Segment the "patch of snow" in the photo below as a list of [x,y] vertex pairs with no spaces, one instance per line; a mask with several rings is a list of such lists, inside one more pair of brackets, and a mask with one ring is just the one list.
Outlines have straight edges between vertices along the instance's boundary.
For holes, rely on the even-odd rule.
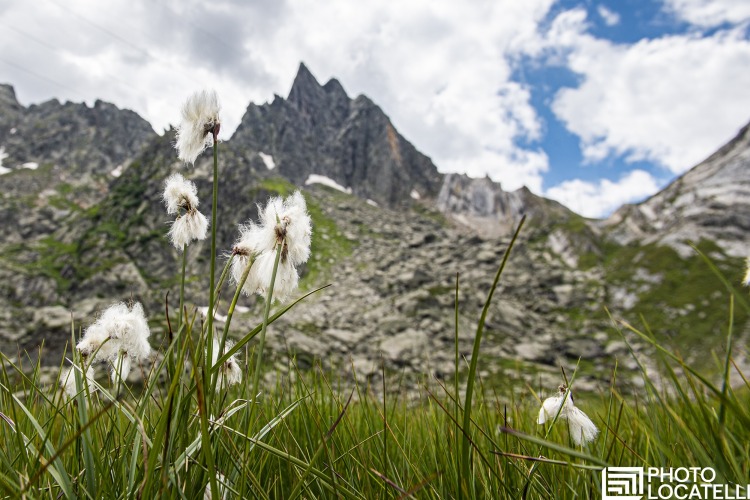
[[422,197],[416,189],[412,189],[410,196],[413,199],[418,200]]
[[122,175],[123,169],[123,165],[118,165],[115,169],[111,171],[111,175],[116,178],[120,177]]
[[[216,312],[213,319],[219,322],[226,322],[227,318],[227,316],[218,314]],[[209,309],[207,305],[206,307],[202,307],[198,308],[198,309],[201,314],[203,318],[207,318],[207,316]]]
[[370,199],[367,199],[366,202],[370,205],[377,207],[379,206],[378,203]]
[[8,156],[5,152],[4,147],[0,147],[0,175],[2,175],[8,173],[12,171],[13,170],[2,166],[3,159],[7,158]]
[[36,170],[38,168],[39,164],[35,162],[27,162],[22,164],[22,167],[28,169],[32,170]]
[[235,307],[235,312],[240,313],[247,313],[251,311],[252,310],[248,307],[244,306],[239,306],[239,305]]
[[352,191],[351,188],[342,186],[332,179],[328,178],[328,177],[316,174],[310,174],[306,181],[305,180],[305,185],[317,184],[321,184],[332,188],[351,195]]
[[272,155],[266,154],[262,152],[259,152],[258,154],[264,163],[266,167],[270,170],[274,169],[276,165]]

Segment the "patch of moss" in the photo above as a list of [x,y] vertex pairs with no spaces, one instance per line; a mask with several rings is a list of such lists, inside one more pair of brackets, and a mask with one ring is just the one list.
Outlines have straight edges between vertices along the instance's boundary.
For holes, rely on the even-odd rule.
[[262,178],[257,187],[263,190],[283,196],[287,196],[293,192],[296,188],[292,183],[280,177]]
[[[650,244],[643,246],[624,246],[607,255],[605,261],[606,280],[609,284],[633,289],[637,294],[637,303],[626,315],[626,319],[635,325],[643,326],[647,325],[657,338],[687,356],[696,355],[720,344],[725,335],[729,317],[729,298],[725,286],[698,254],[683,258],[671,247]],[[743,259],[726,256],[714,242],[703,240],[695,247],[713,259],[714,263],[725,276],[731,276],[743,268]],[[747,312],[736,307],[734,321],[736,331],[741,331],[748,319]],[[649,275],[650,279],[639,278],[639,269]],[[700,355],[695,359],[707,361],[707,356]]]
[[310,259],[306,265],[306,273],[302,281],[302,285],[307,288],[317,285],[328,275],[328,270],[334,265],[351,254],[353,250],[353,243],[343,235],[332,218],[328,217],[317,202],[309,196],[305,196],[309,212],[312,220],[313,228]]
[[426,206],[425,204],[416,202],[411,205],[411,209],[417,214],[433,221],[444,227],[448,225],[448,222],[445,216],[442,212]]

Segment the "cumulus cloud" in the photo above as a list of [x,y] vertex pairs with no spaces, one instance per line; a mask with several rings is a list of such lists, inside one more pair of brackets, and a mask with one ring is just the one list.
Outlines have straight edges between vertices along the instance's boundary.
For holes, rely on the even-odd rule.
[[587,34],[586,13],[581,8],[563,13],[556,18],[547,34],[546,51],[582,77],[579,87],[561,89],[554,98],[552,109],[568,130],[580,137],[582,152],[587,161],[596,162],[610,155],[623,155],[629,161],[646,160],[663,165],[674,173],[682,173],[709,155],[720,145],[733,137],[750,116],[750,74],[744,69],[750,66],[750,44],[741,28],[721,30],[709,36],[694,34],[666,36],[654,39],[644,39],[630,45],[619,45]]
[[665,5],[666,9],[674,14],[679,18],[694,25],[704,27],[714,27],[725,23],[736,24],[745,23],[750,21],[750,3],[745,0],[665,0]]
[[620,23],[620,16],[615,12],[609,9],[605,5],[600,5],[596,8],[599,15],[603,20],[607,26],[614,26]]
[[583,216],[593,218],[601,218],[609,215],[624,203],[638,202],[655,193],[659,188],[657,181],[652,175],[643,170],[633,170],[623,176],[615,182],[605,179],[595,182],[584,181],[579,179],[565,181],[547,190],[545,196],[558,201]]

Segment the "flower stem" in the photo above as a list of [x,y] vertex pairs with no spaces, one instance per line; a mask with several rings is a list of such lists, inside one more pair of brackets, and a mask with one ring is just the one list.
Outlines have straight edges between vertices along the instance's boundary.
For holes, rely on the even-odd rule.
[[[264,347],[267,327],[273,295],[273,291],[278,268],[280,262],[281,252],[284,242],[277,244],[276,255],[270,283],[268,289],[264,311],[259,343],[256,356],[256,362],[251,395],[253,399],[253,403],[250,408],[250,412],[248,420],[248,426],[252,425],[254,411],[256,407],[259,381],[262,364]],[[248,436],[252,434],[248,428]]]
[[[210,369],[205,369],[211,365],[213,342],[213,333],[215,278],[216,244],[216,231],[218,191],[218,143],[217,136],[218,130],[214,130],[213,135],[213,183],[212,206],[211,237],[210,275],[209,290],[209,301],[206,344],[206,359],[203,370],[201,370],[204,388],[210,385]],[[199,403],[203,402],[201,416],[201,430],[204,452],[207,462],[209,478],[213,499],[218,498],[218,487],[216,479],[212,451],[209,439],[207,425],[209,407],[212,394],[207,394],[198,387]]]
[[[215,271],[216,249],[216,228],[217,212],[218,190],[218,142],[216,136],[214,136],[213,147],[213,183],[212,206],[211,237],[211,245],[209,295],[206,342],[205,342],[207,354],[206,355],[207,361],[206,366],[209,366],[212,358],[213,338],[213,328],[215,295]],[[204,380],[204,385],[208,385],[208,380]]]
[[[229,328],[234,311],[243,287],[254,262],[254,257],[251,257],[241,277],[230,305],[227,313],[227,317],[219,343],[219,351],[216,356],[218,362],[220,357],[224,354],[225,346]],[[217,371],[213,374],[214,366],[212,366],[211,391],[215,392],[219,372]]]
[[184,244],[183,249],[182,257],[181,280],[179,300],[178,320],[177,327],[177,331],[179,331],[182,325],[182,319],[184,304],[184,295],[185,283],[187,252],[187,244]]

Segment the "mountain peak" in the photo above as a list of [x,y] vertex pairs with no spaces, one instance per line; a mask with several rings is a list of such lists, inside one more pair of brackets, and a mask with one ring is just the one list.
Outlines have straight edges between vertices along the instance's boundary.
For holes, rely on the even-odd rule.
[[0,105],[13,107],[14,108],[20,108],[13,86],[6,84],[0,84]]
[[297,104],[308,102],[312,99],[318,98],[324,91],[320,84],[303,62],[301,62],[294,80],[292,87],[288,96],[288,101]]

